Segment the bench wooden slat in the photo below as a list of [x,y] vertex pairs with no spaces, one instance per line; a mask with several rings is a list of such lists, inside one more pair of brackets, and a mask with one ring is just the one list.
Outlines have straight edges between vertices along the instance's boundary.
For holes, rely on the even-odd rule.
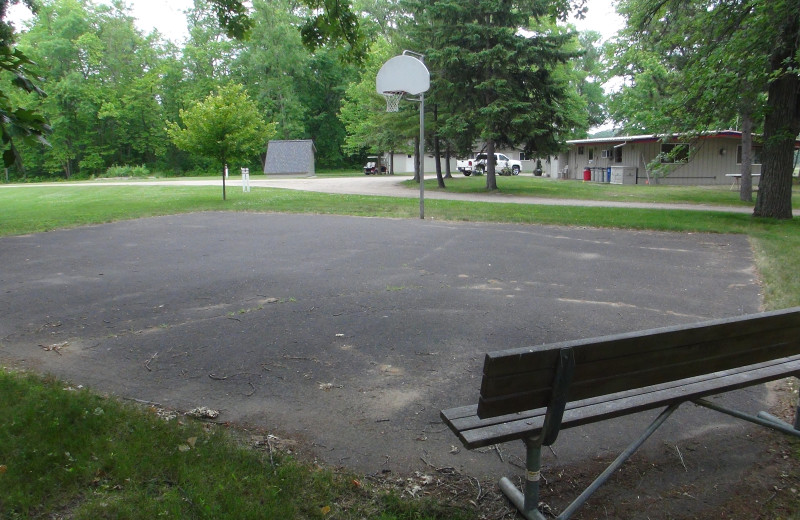
[[[798,352],[799,340],[793,343],[784,342],[772,344],[767,347],[706,357],[698,356],[685,361],[668,363],[666,360],[660,364],[654,361],[639,370],[614,371],[613,367],[601,362],[601,367],[583,365],[576,368],[575,380],[570,388],[569,400],[580,400],[600,394],[611,394],[635,388],[672,381],[676,379],[686,379],[694,375],[722,371],[788,355]],[[491,415],[508,413],[522,409],[530,409],[532,403],[536,403],[550,395],[551,389],[547,387],[514,394],[506,394],[496,399],[480,398],[480,403],[492,410]],[[514,384],[521,388],[524,377]],[[795,331],[800,339],[800,328]],[[681,359],[676,352],[676,361]]]
[[578,400],[598,395],[613,393],[674,380],[685,379],[706,373],[744,366],[800,352],[800,310],[791,309],[762,314],[755,317],[725,319],[688,326],[669,327],[641,333],[631,333],[537,347],[490,353],[486,356],[478,412],[481,417],[498,416],[521,410],[548,406],[552,393],[552,380],[558,353],[563,348],[573,349],[576,362],[576,369],[569,395],[569,400]]
[[[738,338],[730,338],[709,342],[692,342],[669,349],[648,350],[624,357],[617,356],[587,360],[585,356],[575,360],[580,363],[576,373],[576,380],[600,381],[606,378],[616,378],[618,374],[635,374],[641,371],[642,361],[649,361],[648,367],[657,367],[662,372],[674,365],[679,366],[696,363],[714,362],[728,358],[731,366],[738,366],[756,363],[765,360],[792,354],[793,344],[786,341],[787,336],[798,338],[794,343],[800,342],[800,322],[794,326],[783,330],[768,330]],[[494,371],[495,367],[487,367],[481,390],[482,395],[489,396],[531,391],[531,388],[540,388],[544,391],[551,387],[554,366],[541,365],[529,371],[522,371],[512,374],[499,374]],[[709,371],[702,365],[696,367],[697,372]],[[671,379],[670,374],[665,374],[664,378]]]
[[[778,371],[781,375],[786,370],[790,371],[796,361],[800,361],[800,353],[798,355],[762,363],[723,372],[721,377],[719,373],[713,373],[677,381],[674,381],[616,393],[612,396],[604,395],[580,400],[579,404],[572,403],[571,407],[592,405],[607,401],[651,393],[691,384],[718,379],[722,377],[733,375],[739,372],[747,372],[777,366],[784,367]],[[477,414],[477,405],[469,405],[443,411],[442,416],[453,430],[463,430],[493,425],[543,414],[546,408],[540,408],[488,418],[480,418]]]
[[[641,411],[662,407],[675,402],[685,401],[753,385],[800,373],[800,354],[792,357],[674,382],[568,403],[560,428],[564,429]],[[442,418],[469,450],[509,441],[522,439],[537,435],[541,429],[544,419],[545,408],[483,420],[478,418],[476,405],[445,410],[441,414]]]
[[[491,362],[493,374],[510,374],[529,371],[537,368],[540,362],[533,354],[537,352],[551,352],[552,360],[549,365],[554,368],[556,356],[552,351],[562,348],[589,346],[591,349],[579,349],[581,353],[575,360],[585,362],[607,357],[602,346],[607,343],[616,343],[615,356],[622,357],[633,355],[648,350],[660,350],[672,348],[676,345],[726,339],[761,330],[797,327],[800,308],[792,308],[753,315],[740,316],[709,321],[688,325],[680,325],[579,340],[567,341],[545,345],[491,352],[486,354],[486,360]],[[659,336],[658,342],[653,340],[653,336]]]

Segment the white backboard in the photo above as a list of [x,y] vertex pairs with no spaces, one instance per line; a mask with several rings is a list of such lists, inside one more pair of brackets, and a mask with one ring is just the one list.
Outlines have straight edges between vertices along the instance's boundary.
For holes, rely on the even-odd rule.
[[376,83],[376,89],[379,94],[390,92],[404,92],[411,95],[418,95],[430,89],[430,74],[424,63],[415,57],[408,55],[399,55],[386,61],[377,74]]

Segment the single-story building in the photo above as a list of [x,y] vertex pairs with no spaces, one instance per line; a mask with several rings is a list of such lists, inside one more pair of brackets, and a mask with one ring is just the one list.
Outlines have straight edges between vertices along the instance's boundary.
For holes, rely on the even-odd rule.
[[[395,173],[414,173],[414,154],[395,152],[393,157],[388,153],[384,153],[381,162],[388,167],[392,159]],[[521,149],[515,148],[498,147],[495,153],[501,153],[514,160],[519,160],[521,164],[521,172],[530,174],[536,169],[536,157],[532,158]],[[468,157],[461,157],[451,156],[451,173],[457,174],[457,160],[468,159],[474,159],[479,153],[485,153],[485,148],[479,143]],[[556,177],[558,167],[554,157],[549,160],[542,158],[541,162],[544,175],[548,176],[552,170],[552,177]],[[426,150],[424,167],[427,177],[429,173],[435,172],[435,162],[432,150]],[[444,150],[442,152],[442,169],[445,170]]]
[[[706,132],[699,135],[646,135],[624,136],[571,140],[567,142],[568,150],[559,155],[558,178],[584,180],[585,170],[592,181],[609,182],[616,184],[632,184],[653,183],[675,185],[730,185],[735,183],[740,172],[742,156],[741,132],[726,129],[726,131]],[[761,146],[756,143],[753,147],[753,184],[757,185],[761,170]]]
[[301,175],[310,177],[315,175],[315,147],[312,140],[269,140],[263,172],[267,175]]

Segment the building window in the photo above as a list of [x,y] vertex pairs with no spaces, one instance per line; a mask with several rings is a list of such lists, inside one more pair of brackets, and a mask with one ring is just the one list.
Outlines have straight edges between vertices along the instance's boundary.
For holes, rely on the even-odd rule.
[[[762,146],[752,146],[752,165],[758,165],[762,164]],[[742,164],[742,146],[738,144],[737,149],[737,164]]]
[[[579,155],[584,155],[584,146],[578,146],[577,153]],[[590,150],[590,154],[591,156],[591,152]],[[590,159],[591,161],[591,158]]]
[[614,159],[615,163],[622,163],[622,148],[621,146],[614,149]]
[[591,161],[595,160],[594,159],[594,148],[589,148],[588,156],[588,160]]
[[689,143],[663,143],[661,146],[661,150],[660,159],[661,163],[686,163],[689,159]]
[[520,152],[519,156],[519,160],[522,161],[528,160],[527,159],[527,154],[524,152]]

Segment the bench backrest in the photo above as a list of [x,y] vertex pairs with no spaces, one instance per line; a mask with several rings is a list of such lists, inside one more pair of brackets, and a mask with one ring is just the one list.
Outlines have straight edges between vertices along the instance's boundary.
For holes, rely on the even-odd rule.
[[574,369],[565,399],[575,401],[670,382],[742,367],[800,354],[800,306],[796,308],[711,321],[692,325],[677,326],[534,347],[488,353],[485,360],[478,412],[479,417],[486,418],[540,408],[548,407],[553,396],[554,378],[559,361],[567,352],[574,361]]

